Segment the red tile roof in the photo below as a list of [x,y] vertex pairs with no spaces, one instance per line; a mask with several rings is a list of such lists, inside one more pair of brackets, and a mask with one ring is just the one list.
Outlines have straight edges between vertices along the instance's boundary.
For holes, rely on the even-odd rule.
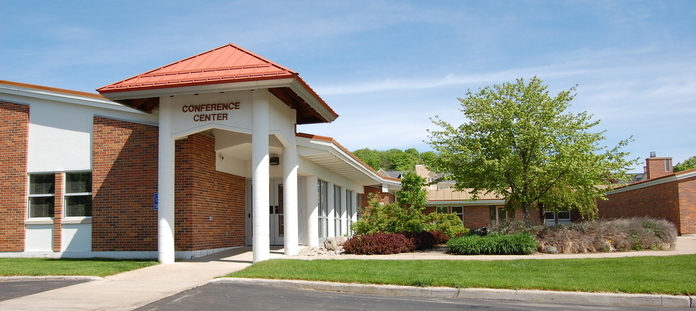
[[109,93],[153,89],[236,82],[288,78],[298,78],[297,73],[232,44],[228,44],[220,47],[144,73],[97,89],[101,93]]

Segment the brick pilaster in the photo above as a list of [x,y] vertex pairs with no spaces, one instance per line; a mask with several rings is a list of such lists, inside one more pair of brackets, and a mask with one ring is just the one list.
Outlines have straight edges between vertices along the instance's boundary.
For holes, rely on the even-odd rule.
[[53,230],[53,252],[60,252],[62,244],[62,225],[64,201],[63,196],[63,173],[55,173],[55,192],[54,207]]
[[0,102],[0,158],[3,162],[0,166],[0,218],[3,222],[0,226],[0,252],[20,252],[24,250],[25,242],[25,228],[24,221],[27,216],[27,186],[28,182],[27,167],[29,110],[28,105]]

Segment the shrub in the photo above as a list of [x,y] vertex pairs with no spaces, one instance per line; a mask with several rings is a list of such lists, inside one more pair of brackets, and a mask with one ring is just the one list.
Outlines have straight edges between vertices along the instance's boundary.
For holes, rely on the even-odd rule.
[[420,209],[414,209],[402,208],[399,204],[395,203],[385,205],[381,205],[375,201],[371,201],[370,206],[363,208],[361,218],[354,224],[352,228],[355,234],[365,235],[377,232],[386,232],[390,233],[405,232],[418,232],[427,231],[426,217]]
[[470,231],[462,225],[462,221],[456,213],[447,214],[441,213],[433,213],[426,215],[425,220],[428,224],[424,228],[429,231],[440,231],[444,233],[447,237],[451,238],[465,233]]
[[537,225],[523,221],[509,221],[507,222],[503,222],[497,225],[495,225],[489,228],[489,232],[493,233],[506,234],[512,234],[525,232],[530,234],[536,236],[547,227],[543,225]]
[[385,233],[377,232],[366,235],[356,235],[346,241],[343,247],[346,253],[371,255],[369,254],[392,254],[415,251],[415,246],[412,240],[408,238],[403,234],[397,233]]
[[574,223],[568,226],[560,225],[546,228],[538,234],[539,244],[539,249],[543,250],[552,245],[559,253],[577,253],[622,251],[655,249],[673,249],[677,234],[676,228],[673,224],[665,220],[646,217],[637,217],[608,220],[593,221]]
[[447,243],[450,239],[450,237],[444,233],[445,232],[438,230],[434,230],[436,231],[428,231],[435,237],[436,241],[436,245],[439,244],[443,244]]
[[405,237],[409,239],[413,244],[416,250],[424,250],[433,248],[438,242],[437,238],[433,233],[425,231],[420,232],[409,232],[403,233]]
[[483,255],[487,254],[498,255],[525,254],[529,254],[535,251],[537,247],[537,242],[533,236],[527,233],[520,233],[505,235],[495,233],[487,236],[470,235],[461,236],[450,239],[447,244],[451,253],[466,255]]

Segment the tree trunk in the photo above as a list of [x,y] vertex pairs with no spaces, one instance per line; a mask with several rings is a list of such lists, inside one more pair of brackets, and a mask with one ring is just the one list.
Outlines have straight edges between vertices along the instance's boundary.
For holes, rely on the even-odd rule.
[[522,208],[524,213],[524,219],[525,223],[531,223],[530,218],[530,210],[531,204],[526,202],[522,204]]

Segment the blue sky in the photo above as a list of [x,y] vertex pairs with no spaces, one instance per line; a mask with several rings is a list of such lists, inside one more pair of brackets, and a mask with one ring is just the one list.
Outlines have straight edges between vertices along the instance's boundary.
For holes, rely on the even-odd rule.
[[[60,1],[0,1],[0,79],[91,92],[97,88],[231,42],[298,72],[341,116],[331,124],[300,126],[299,131],[331,136],[350,150],[365,148],[384,150],[394,148],[428,150],[426,129],[437,129],[429,120],[436,115],[456,125],[464,121],[457,98],[482,87],[537,76],[545,82],[553,94],[577,85],[577,96],[569,109],[574,112],[587,111],[602,122],[594,129],[607,131],[605,144],[611,146],[631,136],[636,140],[624,149],[642,161],[654,150],[658,156],[672,156],[676,163],[696,154],[696,1],[395,1]],[[633,171],[643,171],[640,163]]]

